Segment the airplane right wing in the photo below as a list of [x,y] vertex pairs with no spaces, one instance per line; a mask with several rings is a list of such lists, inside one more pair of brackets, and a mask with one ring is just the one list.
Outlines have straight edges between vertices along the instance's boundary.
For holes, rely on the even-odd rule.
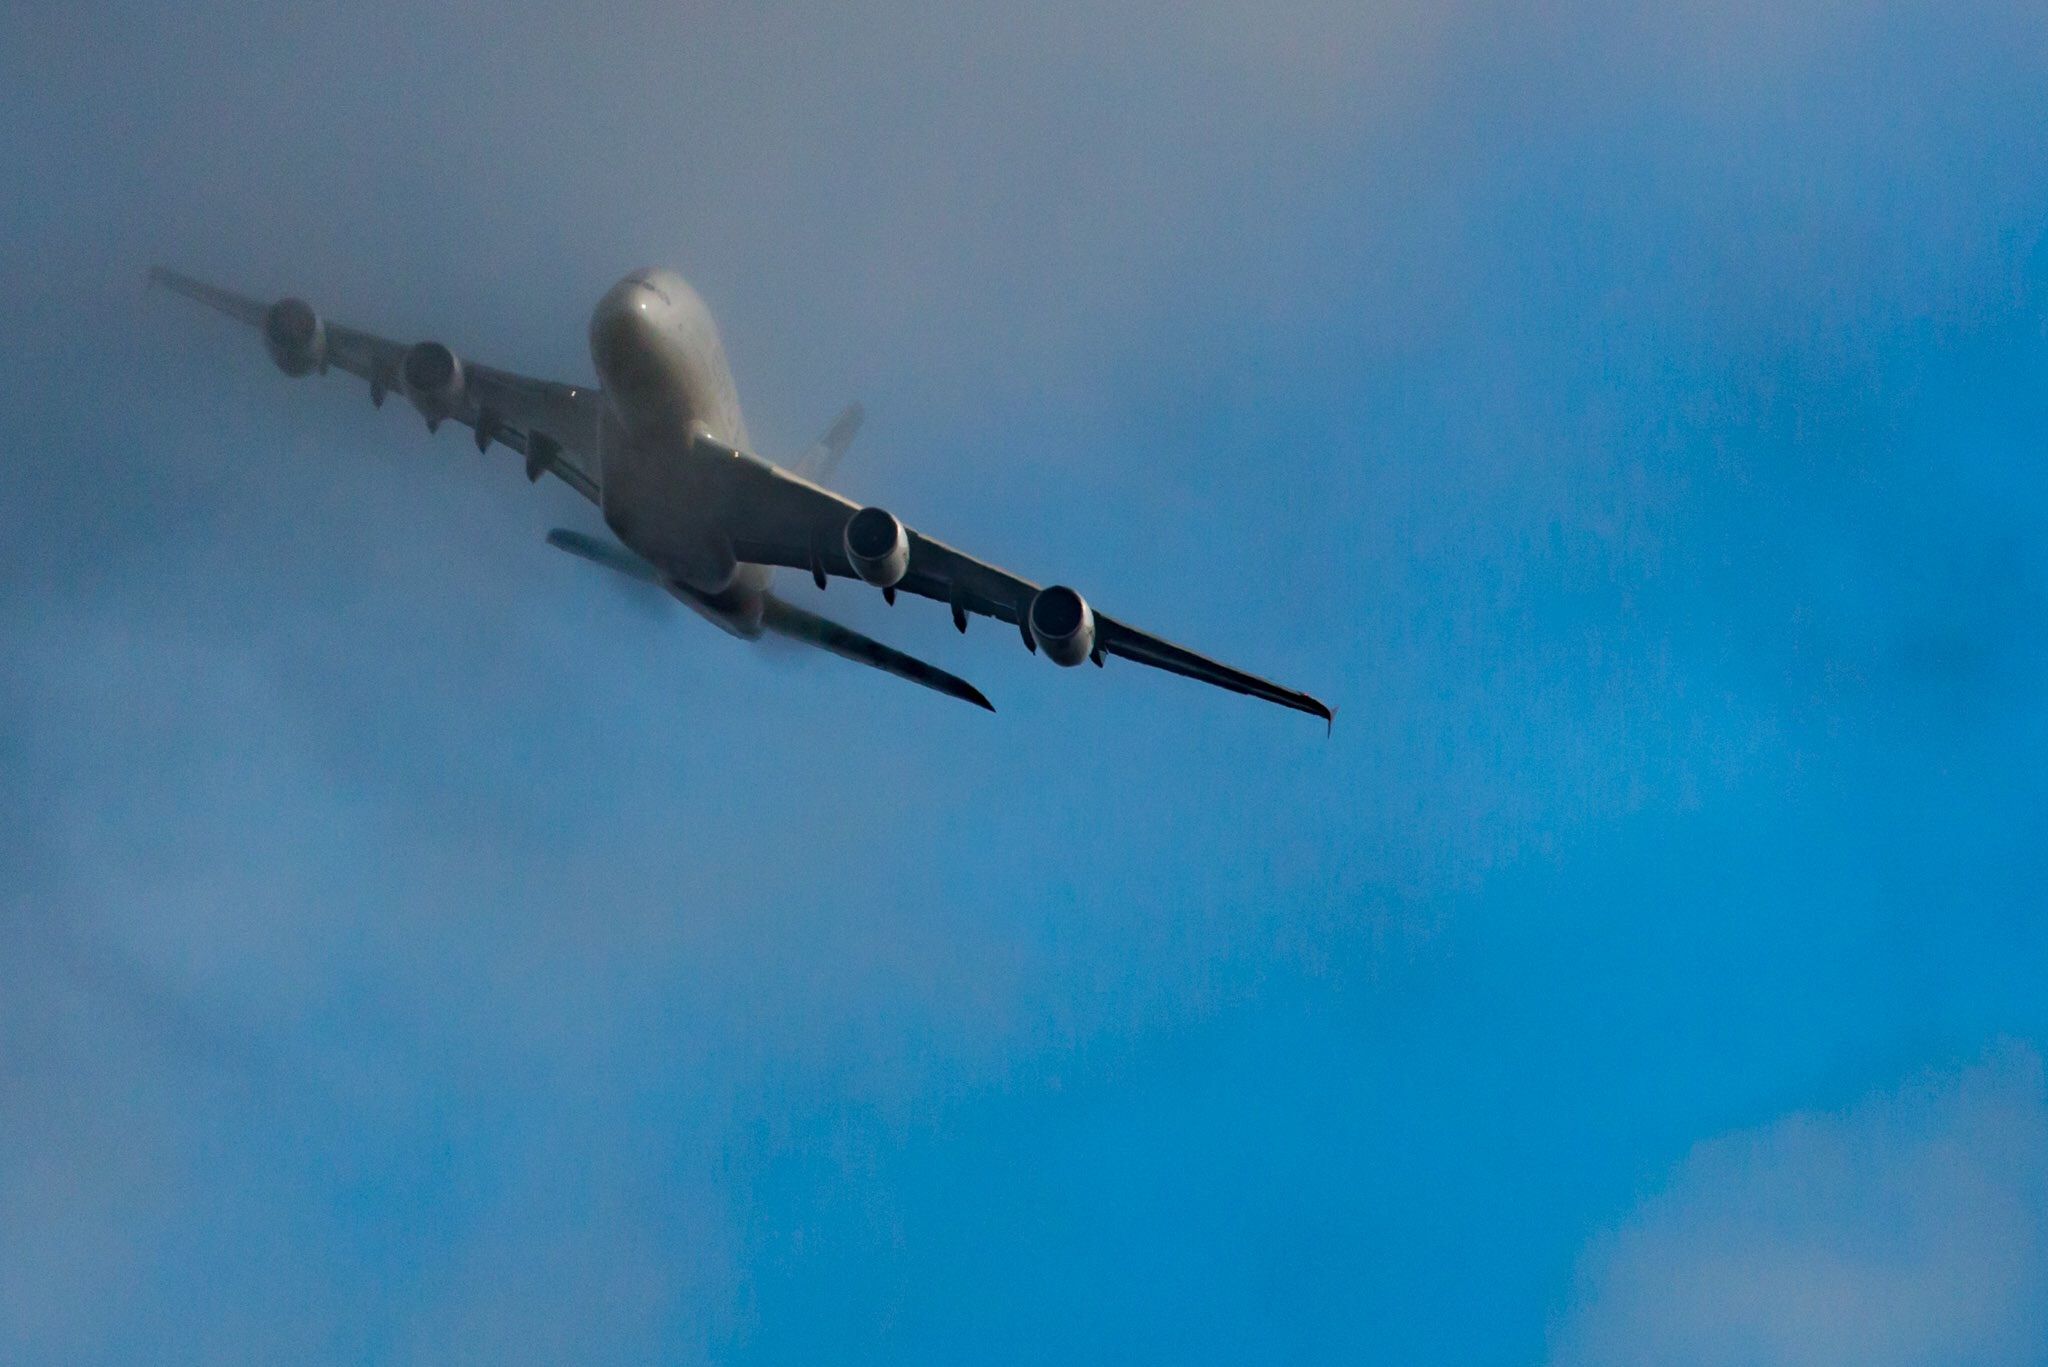
[[[860,578],[847,552],[847,539],[861,508],[848,499],[744,451],[711,443],[722,454],[718,516],[740,560],[807,570],[821,586],[828,576]],[[1029,650],[1040,649],[1030,617],[1042,586],[900,524],[882,510],[871,510],[902,534],[905,554],[901,576],[888,592],[905,591],[949,605],[956,627],[964,631],[969,612],[1015,625]],[[1093,648],[1081,647],[1064,664],[1116,656],[1332,721],[1333,709],[1315,697],[1232,667],[1095,611],[1070,590],[1062,590],[1059,612],[1074,629],[1069,644],[1090,633]],[[1081,625],[1092,618],[1092,633]]]

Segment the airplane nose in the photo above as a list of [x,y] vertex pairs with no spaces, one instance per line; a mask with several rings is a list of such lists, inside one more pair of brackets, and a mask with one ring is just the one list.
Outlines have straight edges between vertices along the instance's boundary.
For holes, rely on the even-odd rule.
[[612,288],[594,308],[590,326],[590,343],[593,360],[601,375],[614,380],[644,367],[659,331],[657,321],[658,294],[644,284],[628,278]]

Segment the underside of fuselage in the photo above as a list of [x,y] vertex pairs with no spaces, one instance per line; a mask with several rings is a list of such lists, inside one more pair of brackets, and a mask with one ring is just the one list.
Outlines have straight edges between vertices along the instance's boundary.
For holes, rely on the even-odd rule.
[[751,639],[761,634],[770,569],[740,562],[719,522],[717,476],[723,448],[746,447],[748,439],[734,383],[714,320],[698,294],[675,272],[652,268],[634,272],[609,290],[592,312],[590,350],[607,398],[606,426],[600,441],[601,506],[606,522],[622,542],[669,577],[671,593],[728,632]]

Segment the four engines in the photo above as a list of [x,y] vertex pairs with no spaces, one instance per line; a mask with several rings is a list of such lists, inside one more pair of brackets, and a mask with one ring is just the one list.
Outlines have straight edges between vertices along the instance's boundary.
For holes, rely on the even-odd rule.
[[1025,617],[1030,635],[1049,660],[1064,667],[1076,666],[1096,655],[1096,620],[1091,608],[1078,592],[1068,587],[1056,585],[1040,590],[1031,601]]
[[907,573],[909,558],[908,534],[902,523],[890,513],[878,507],[865,507],[850,518],[842,535],[848,560],[857,575],[871,586],[892,590]]
[[324,371],[327,365],[325,328],[320,316],[302,299],[286,297],[276,302],[265,312],[262,329],[265,345],[274,362],[287,376],[302,377],[317,370]]

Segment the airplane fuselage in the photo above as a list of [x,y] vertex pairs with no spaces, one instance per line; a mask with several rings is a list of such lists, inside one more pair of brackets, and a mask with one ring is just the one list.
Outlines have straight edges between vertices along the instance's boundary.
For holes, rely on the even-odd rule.
[[634,272],[610,289],[593,309],[589,333],[592,359],[605,391],[609,411],[600,445],[602,512],[613,532],[631,549],[670,576],[678,597],[727,631],[750,638],[761,634],[762,599],[770,583],[770,568],[738,561],[722,524],[719,462],[750,446],[735,386],[715,322],[700,296],[675,272],[652,268]]

